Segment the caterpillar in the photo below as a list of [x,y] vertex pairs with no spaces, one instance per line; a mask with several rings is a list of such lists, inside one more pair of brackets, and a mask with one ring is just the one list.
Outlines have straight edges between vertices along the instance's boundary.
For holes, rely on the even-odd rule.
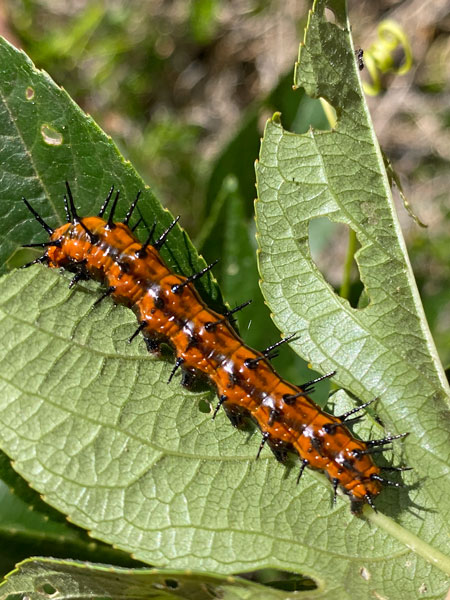
[[[51,228],[24,197],[24,204],[49,236],[49,241],[23,245],[45,249],[43,255],[24,266],[42,262],[51,268],[63,268],[73,273],[70,288],[80,280],[95,279],[105,286],[105,290],[95,304],[107,297],[132,309],[139,324],[129,341],[142,333],[149,352],[158,354],[161,343],[167,343],[174,349],[175,361],[168,384],[180,367],[183,373],[182,384],[189,386],[193,377],[202,376],[215,388],[219,399],[213,415],[213,420],[222,407],[234,427],[240,428],[250,419],[260,428],[262,436],[257,459],[266,443],[280,462],[285,463],[289,454],[296,453],[301,461],[297,484],[306,467],[324,472],[332,483],[334,503],[339,488],[350,497],[352,512],[359,513],[366,502],[376,511],[374,500],[384,485],[399,487],[403,484],[381,477],[382,468],[374,462],[372,455],[387,449],[389,443],[408,434],[391,435],[382,439],[362,441],[353,436],[347,426],[363,418],[354,415],[367,407],[372,400],[338,416],[328,414],[315,404],[308,395],[313,384],[335,373],[330,373],[301,386],[293,385],[280,377],[269,362],[275,348],[294,338],[290,335],[261,352],[251,349],[237,334],[232,324],[232,315],[249,303],[243,304],[222,314],[209,309],[192,284],[213,267],[215,262],[188,277],[174,273],[164,262],[159,252],[178,218],[154,240],[156,222],[152,226],[144,244],[139,241],[129,223],[141,195],[139,191],[122,222],[114,222],[114,216],[120,192],[111,188],[97,216],[81,218],[77,212],[69,184],[65,182],[66,192],[63,199],[67,222],[56,229]],[[384,467],[385,470],[402,471],[409,467]],[[103,217],[110,205],[108,220]]]

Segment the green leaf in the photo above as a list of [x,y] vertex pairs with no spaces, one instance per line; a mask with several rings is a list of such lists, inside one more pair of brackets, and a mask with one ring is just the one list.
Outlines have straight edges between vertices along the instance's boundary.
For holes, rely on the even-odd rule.
[[[130,346],[126,342],[136,325],[131,312],[107,302],[92,310],[99,291],[95,284],[80,284],[73,291],[67,288],[68,278],[38,266],[8,274],[1,282],[0,305],[2,377],[0,383],[0,446],[14,460],[13,466],[46,501],[97,537],[151,564],[235,572],[270,566],[296,570],[298,559],[285,559],[292,551],[297,535],[298,498],[291,500],[295,482],[267,451],[257,464],[253,461],[260,441],[233,430],[221,413],[213,424],[209,415],[199,410],[200,400],[212,400],[212,393],[192,394],[173,382],[167,385],[173,361],[152,359],[139,341]],[[114,145],[48,76],[36,70],[27,57],[3,41],[0,45],[1,78],[4,174],[0,180],[3,218],[0,222],[3,257],[10,257],[21,243],[46,239],[19,199],[23,194],[52,226],[64,221],[61,198],[66,178],[72,183],[79,211],[92,215],[114,181],[124,192],[122,215],[143,183],[118,153]],[[176,231],[165,248],[165,257],[177,270],[188,274],[201,264],[182,232]],[[142,213],[150,224],[155,216],[166,224],[171,218],[146,190]],[[41,133],[42,122],[63,135],[57,145],[48,143]],[[312,495],[317,476],[307,474],[302,494]],[[218,294],[212,283],[202,291],[213,299]],[[322,482],[321,492],[328,503],[330,489]],[[264,490],[264,502],[259,503],[255,490]]]
[[253,582],[240,578],[222,577],[204,573],[198,574],[172,570],[143,569],[135,570],[115,568],[108,565],[83,564],[73,561],[61,561],[53,559],[40,558],[27,560],[18,565],[18,569],[9,575],[6,582],[0,585],[0,597],[12,599],[25,597],[34,598],[47,598],[55,595],[59,598],[100,599],[147,599],[151,598],[165,600],[209,600],[215,598],[226,600],[288,600],[299,597],[297,594],[290,595],[282,591],[272,590]]
[[[273,313],[275,323],[282,332],[298,331],[298,338],[292,345],[321,372],[337,370],[336,381],[364,401],[380,396],[377,410],[388,431],[395,433],[411,432],[404,444],[404,461],[415,470],[403,478],[412,485],[407,494],[395,497],[384,491],[377,500],[379,510],[397,521],[380,514],[365,513],[376,527],[371,534],[379,537],[369,551],[381,550],[380,562],[369,569],[373,578],[389,566],[391,575],[379,589],[382,596],[406,597],[404,569],[405,557],[393,559],[386,546],[397,540],[408,545],[430,561],[434,549],[444,548],[450,532],[450,478],[450,420],[448,388],[424,315],[395,211],[381,153],[373,129],[361,89],[344,2],[340,0],[315,1],[300,51],[295,83],[312,96],[325,98],[336,109],[337,125],[332,131],[310,131],[302,136],[283,130],[278,114],[268,122],[257,167],[258,201],[256,207],[260,269],[263,293]],[[361,246],[355,256],[370,303],[363,309],[354,309],[330,287],[311,258],[309,242],[309,223],[318,216],[346,224],[354,231]],[[332,539],[319,545],[316,565],[322,564],[322,575],[326,573],[326,553],[345,546],[350,524],[344,516],[340,535],[335,531]],[[353,538],[352,551],[368,557],[367,540]],[[442,558],[435,565],[448,573],[449,558]],[[326,19],[325,6],[334,13],[335,23]],[[336,568],[329,571],[328,580],[336,582]],[[420,541],[408,543],[408,537],[419,533]],[[417,590],[422,577],[415,571]],[[422,562],[416,555],[415,569]],[[417,597],[417,592],[410,591],[409,597]]]
[[[191,394],[176,384],[166,385],[173,363],[149,357],[142,344],[130,345],[126,342],[136,325],[130,310],[105,304],[91,309],[97,294],[94,285],[85,285],[74,292],[67,288],[67,280],[52,270],[37,266],[5,276],[0,287],[0,328],[4,341],[0,353],[4,373],[0,385],[0,438],[3,449],[14,459],[14,468],[42,493],[45,501],[68,515],[71,521],[90,530],[91,535],[133,553],[136,558],[154,564],[237,572],[268,566],[297,570],[296,552],[286,560],[295,546],[301,508],[300,498],[319,499],[327,507],[330,499],[327,484],[316,490],[316,476],[308,474],[303,489],[293,498],[295,476],[289,477],[268,451],[257,464],[254,459],[259,441],[232,430],[223,413],[212,424],[210,415],[199,411],[199,399],[211,399],[211,393]],[[341,508],[348,513],[347,502]],[[263,503],[258,500],[263,491]]]
[[[45,236],[21,200],[24,195],[50,226],[55,227],[65,222],[62,198],[65,192],[64,180],[70,181],[77,208],[82,215],[95,215],[112,185],[121,192],[116,218],[123,217],[140,189],[144,192],[138,208],[148,226],[157,220],[157,235],[164,230],[173,219],[169,212],[162,207],[128,161],[123,158],[112,141],[89,116],[85,115],[63,90],[56,85],[46,73],[36,69],[27,56],[0,38],[0,133],[3,142],[0,148],[2,171],[0,211],[0,264],[3,271],[24,262],[20,244],[43,241]],[[171,232],[170,243],[164,246],[161,253],[170,265],[187,276],[205,266],[181,228],[177,227]],[[199,282],[198,290],[214,307],[223,307],[219,291],[212,277],[208,275]],[[146,238],[146,229],[142,224],[138,230]]]
[[[305,472],[301,487],[295,488],[296,473],[279,465],[267,450],[256,464],[253,460],[259,441],[232,430],[222,414],[214,423],[198,407],[199,399],[212,397],[208,394],[193,394],[166,382],[173,362],[150,358],[140,343],[130,347],[126,341],[136,324],[131,312],[107,303],[91,310],[98,293],[95,285],[84,284],[69,292],[66,278],[43,268],[36,267],[9,275],[1,281],[0,306],[2,377],[0,385],[0,445],[14,461],[14,466],[47,501],[96,537],[133,553],[139,559],[157,565],[232,573],[272,566],[311,575],[318,584],[320,597],[338,599],[369,595],[384,589],[385,580],[395,579],[396,597],[415,597],[419,588],[417,581],[427,582],[429,594],[442,595],[446,557],[405,529],[399,534],[387,534],[380,526],[371,530],[367,521],[351,516],[346,499],[339,499],[335,508],[330,506],[330,485],[320,473]],[[131,202],[142,183],[117,152],[114,146],[48,77],[36,71],[24,56],[3,43],[0,48],[2,106],[1,121],[6,144],[2,195],[4,256],[9,256],[19,243],[42,240],[35,224],[20,206],[20,194],[27,195],[52,225],[63,220],[59,202],[65,178],[73,182],[82,212],[92,214],[112,183],[119,183]],[[166,248],[165,258],[180,271],[190,274],[199,261],[182,233],[178,230]],[[436,546],[445,547],[445,532],[439,512],[428,514],[423,537]],[[382,506],[403,516],[408,494],[386,490]],[[167,223],[170,219],[147,191],[144,216],[151,223],[155,216]],[[414,574],[400,585],[400,568]],[[204,293],[214,298],[215,288],[211,281]],[[41,132],[43,123],[57,132],[45,131],[47,142]],[[390,522],[380,513],[379,519],[386,530]],[[436,567],[419,558],[424,554]]]
[[9,459],[0,452],[0,472],[2,481],[0,481],[0,577],[6,574],[18,562],[33,554],[47,554],[64,558],[68,556],[79,559],[107,562],[125,566],[141,566],[137,561],[133,561],[128,555],[103,544],[94,541],[82,530],[67,522],[64,516],[43,502],[35,491],[11,468]]

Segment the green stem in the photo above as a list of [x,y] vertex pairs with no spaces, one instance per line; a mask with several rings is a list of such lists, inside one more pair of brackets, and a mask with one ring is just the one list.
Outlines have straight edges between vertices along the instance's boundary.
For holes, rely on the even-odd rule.
[[339,293],[340,297],[348,299],[349,298],[351,282],[351,271],[355,253],[357,248],[357,241],[356,234],[354,230],[350,229],[349,233],[347,253],[344,266],[343,278]]
[[373,523],[385,531],[393,537],[402,543],[413,552],[423,558],[432,565],[450,576],[450,558],[435,548],[431,546],[403,527],[382,513],[377,513],[367,508],[364,512],[365,516]]

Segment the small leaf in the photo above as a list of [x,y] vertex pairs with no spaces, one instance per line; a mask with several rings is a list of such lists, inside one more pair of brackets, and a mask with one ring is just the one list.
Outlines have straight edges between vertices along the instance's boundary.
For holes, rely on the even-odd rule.
[[0,585],[0,598],[50,598],[67,599],[72,598],[87,599],[141,599],[146,600],[150,598],[170,600],[210,600],[217,598],[224,600],[294,600],[298,594],[290,595],[283,591],[278,591],[241,578],[221,577],[206,573],[196,574],[186,571],[147,569],[136,570],[116,568],[109,566],[41,558],[34,558],[22,562],[17,569],[8,575],[7,581]]

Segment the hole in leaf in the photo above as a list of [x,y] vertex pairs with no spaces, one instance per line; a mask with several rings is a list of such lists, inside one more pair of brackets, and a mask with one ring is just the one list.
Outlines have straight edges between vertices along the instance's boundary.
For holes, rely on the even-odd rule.
[[354,258],[355,251],[360,247],[354,231],[346,225],[332,221],[326,217],[320,217],[311,220],[309,226],[309,238],[310,250],[312,259],[325,279],[341,297],[346,298],[353,308],[363,308],[368,302],[360,277],[358,267]]
[[9,255],[5,262],[5,266],[8,271],[14,270],[31,261],[38,257],[40,253],[34,249],[22,248],[17,248],[13,253]]
[[27,100],[31,100],[34,98],[35,92],[33,88],[29,86],[26,88],[25,95]]
[[275,569],[262,569],[248,573],[241,573],[239,576],[251,581],[253,581],[269,587],[289,592],[310,590],[317,589],[315,581],[298,573],[294,573]]
[[179,586],[179,584],[177,580],[173,579],[166,579],[165,582],[166,587],[174,589],[177,589]]
[[334,12],[330,8],[326,7],[324,11],[324,17],[327,21],[331,23],[336,24],[336,16]]
[[21,593],[15,593],[14,594],[10,594],[4,598],[6,599],[4,600],[26,600],[30,597]]
[[207,414],[211,412],[211,407],[210,403],[206,400],[201,398],[198,404],[199,411],[202,413]]
[[370,572],[364,567],[361,567],[359,572],[362,578],[366,580],[366,581],[370,580],[371,576]]
[[41,586],[40,590],[42,594],[43,593],[47,595],[52,595],[56,593],[57,592],[56,588],[49,583],[45,583]]
[[54,146],[58,146],[62,144],[63,138],[62,134],[55,129],[51,126],[47,124],[43,124],[40,129],[44,142],[49,145]]

